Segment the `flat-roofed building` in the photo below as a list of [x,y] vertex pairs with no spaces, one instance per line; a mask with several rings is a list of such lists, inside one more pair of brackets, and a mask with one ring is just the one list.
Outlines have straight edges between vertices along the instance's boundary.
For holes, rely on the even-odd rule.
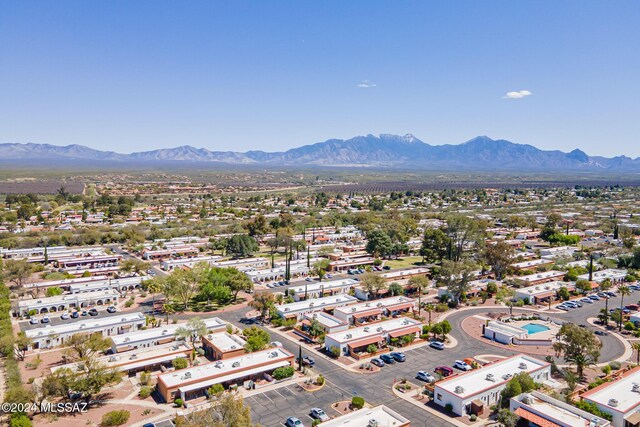
[[625,372],[616,379],[604,383],[599,386],[592,389],[581,395],[581,398],[585,401],[595,404],[600,411],[610,414],[612,417],[612,422],[613,427],[632,427],[640,425],[640,367],[637,367]]
[[17,303],[15,314],[19,316],[26,316],[31,310],[35,310],[39,314],[64,311],[71,309],[80,309],[94,305],[103,305],[116,304],[120,297],[120,293],[114,289],[108,289],[92,292],[72,294],[66,294],[43,298],[22,300]]
[[383,405],[370,408],[363,408],[344,415],[339,416],[322,423],[323,427],[370,427],[374,426],[385,427],[389,426],[398,427],[410,427],[410,421],[402,415]]
[[367,255],[361,256],[353,256],[345,257],[339,260],[331,261],[329,265],[329,271],[336,272],[344,272],[349,270],[367,266],[369,265],[373,265],[376,259]]
[[541,383],[551,378],[550,364],[529,356],[520,354],[490,363],[479,369],[448,377],[435,383],[434,402],[443,407],[451,405],[453,412],[460,416],[475,413],[479,413],[500,401],[501,391],[505,388],[507,383],[513,376],[522,372],[528,373],[536,382]]
[[205,263],[209,265],[214,265],[212,264],[219,261],[223,258],[218,255],[214,256],[201,256],[188,258],[174,259],[166,259],[161,262],[161,269],[165,271],[170,271],[176,268],[193,268],[196,264],[201,263]]
[[[260,283],[281,280],[285,280],[286,271],[286,267],[278,267],[270,269],[249,270],[244,273],[255,283]],[[309,274],[310,268],[305,265],[307,264],[298,264],[290,266],[290,277],[294,278],[299,277],[304,277]]]
[[117,265],[121,258],[121,255],[115,254],[105,254],[103,255],[99,255],[63,257],[52,261],[57,268],[70,269],[81,269],[86,268],[86,269],[102,267],[108,267]]
[[562,287],[566,287],[570,291],[575,290],[575,284],[573,283],[561,281],[553,281],[534,285],[523,288],[515,289],[514,297],[517,299],[525,300],[531,304],[543,304],[549,301],[549,299],[554,299],[557,293]]
[[360,353],[365,352],[367,347],[373,343],[379,347],[388,342],[393,338],[400,338],[406,335],[411,335],[417,337],[421,334],[423,323],[411,318],[401,317],[392,319],[363,326],[339,332],[325,335],[325,350],[332,351],[333,346],[338,348],[341,355],[349,355],[356,356]]
[[222,360],[243,355],[246,351],[245,350],[246,341],[239,336],[230,334],[226,332],[223,332],[208,334],[202,337],[202,346],[204,349],[206,354],[216,360]]
[[515,277],[514,279],[517,284],[526,285],[535,285],[550,282],[562,280],[567,272],[556,270],[551,270],[549,271],[541,272],[523,276]]
[[578,247],[568,246],[561,246],[559,247],[553,247],[545,248],[540,250],[540,254],[542,258],[554,259],[568,257],[572,257],[574,253],[578,251]]
[[132,276],[130,277],[126,277],[114,279],[105,279],[80,283],[73,283],[69,284],[69,291],[73,294],[113,289],[123,292],[140,288],[145,277],[137,276]]
[[[135,349],[160,345],[175,341],[176,339],[176,332],[180,327],[184,327],[186,324],[170,324],[164,326],[147,329],[111,337],[113,353],[118,353]],[[208,332],[220,332],[226,330],[226,323],[217,317],[202,319],[206,326]]]
[[322,282],[307,282],[303,285],[293,287],[289,288],[289,294],[292,294],[295,301],[299,301],[301,300],[341,294],[347,294],[352,289],[360,283],[356,280],[352,279],[341,279]]
[[237,384],[242,385],[244,381],[264,378],[264,374],[270,374],[277,368],[288,366],[293,366],[295,356],[284,349],[276,347],[267,350],[245,354],[241,356],[200,365],[164,374],[158,376],[156,389],[165,402],[170,402],[179,397],[185,401],[204,396],[207,389],[216,384],[221,384],[226,387]]
[[225,268],[236,268],[242,271],[244,269],[257,269],[267,267],[270,261],[265,258],[259,257],[254,258],[234,259],[230,260],[218,261],[212,263],[212,266],[216,267]]
[[49,325],[42,327],[26,330],[25,335],[32,340],[28,348],[30,350],[48,348],[52,348],[62,344],[70,337],[75,334],[82,333],[90,334],[93,333],[99,333],[106,337],[121,334],[125,334],[131,331],[136,331],[146,324],[146,319],[143,313],[137,312],[132,313],[124,313],[120,315],[93,319],[83,319],[78,321],[65,323],[53,326]]
[[[612,284],[623,283],[628,273],[628,271],[624,269],[606,269],[599,271],[593,272],[591,280],[599,284],[610,278]],[[585,274],[578,276],[578,280],[579,279],[589,280],[589,274]]]
[[292,318],[294,317],[299,320],[306,314],[322,311],[332,311],[337,308],[357,303],[358,299],[347,294],[338,294],[321,298],[314,298],[276,306],[277,313],[282,318]]
[[325,312],[321,311],[320,312],[306,313],[303,317],[300,327],[300,331],[304,333],[307,331],[313,321],[317,321],[322,327],[325,333],[332,333],[346,330],[349,328],[349,324]]
[[515,263],[511,264],[511,267],[516,270],[534,270],[538,268],[553,265],[554,261],[550,259],[532,259],[534,260],[529,260]]
[[68,279],[54,280],[39,282],[31,283],[23,285],[24,288],[28,290],[37,289],[46,289],[50,287],[59,287],[65,290],[69,290],[71,285],[75,284],[92,283],[102,281],[107,281],[109,280],[107,276],[94,276],[90,277],[84,277]]
[[528,423],[528,427],[537,427],[541,426],[548,427],[609,427],[611,423],[607,420],[596,416],[567,403],[553,398],[545,394],[535,391],[524,393],[510,399],[510,410]]
[[[178,358],[188,358],[193,350],[192,347],[183,341],[177,341],[172,343],[157,346],[138,349],[122,354],[109,355],[100,357],[97,359],[103,366],[131,374],[143,371],[151,371],[162,370],[171,366],[173,361]],[[61,368],[67,368],[76,371],[82,362],[78,362],[57,366],[51,369],[52,373]]]
[[430,270],[427,268],[421,267],[412,268],[392,271],[382,273],[379,275],[387,281],[394,281],[407,279],[416,276],[421,276],[426,277]]
[[142,256],[146,260],[159,260],[172,257],[179,256],[197,256],[200,252],[199,248],[194,245],[188,244],[180,244],[178,245],[171,245],[166,249],[148,250],[144,250]]
[[404,296],[396,296],[392,297],[369,301],[351,305],[346,307],[342,307],[334,309],[334,316],[343,321],[352,324],[360,325],[377,321],[383,316],[395,316],[405,314],[414,310],[416,306],[415,300]]

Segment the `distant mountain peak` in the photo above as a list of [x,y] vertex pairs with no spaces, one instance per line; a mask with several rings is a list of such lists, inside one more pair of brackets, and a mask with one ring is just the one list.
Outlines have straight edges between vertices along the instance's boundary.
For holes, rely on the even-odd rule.
[[596,171],[611,170],[617,173],[625,171],[640,172],[640,160],[622,156],[612,158],[591,157],[579,149],[566,153],[557,150],[549,151],[541,150],[531,145],[519,144],[500,139],[495,140],[487,136],[478,136],[458,145],[431,145],[423,142],[410,133],[403,135],[386,134],[357,136],[349,139],[332,139],[295,148],[282,152],[268,152],[257,150],[244,152],[214,151],[189,145],[125,154],[97,150],[81,145],[56,146],[48,144],[26,143],[0,144],[0,160],[20,160],[26,161],[39,160],[123,162],[214,162],[230,164],[253,164],[267,167],[296,166],[381,167],[420,170],[511,171]]

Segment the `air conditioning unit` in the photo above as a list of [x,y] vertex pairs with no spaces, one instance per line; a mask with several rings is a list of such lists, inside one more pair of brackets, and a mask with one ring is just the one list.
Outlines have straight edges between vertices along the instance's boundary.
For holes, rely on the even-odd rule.
[[485,378],[488,381],[495,382],[495,379],[494,374],[487,374]]
[[365,327],[364,330],[365,332],[369,332],[369,327]]
[[640,393],[640,384],[636,383],[633,383],[632,388],[632,392],[635,392]]
[[613,398],[608,401],[608,406],[613,407],[618,407],[619,403],[619,401],[617,399]]
[[523,362],[521,362],[518,366],[519,369],[527,369],[527,364]]
[[528,404],[529,405],[533,403],[533,399],[531,395],[527,394],[523,396],[522,401],[524,404]]
[[456,386],[454,390],[456,394],[460,394],[464,393],[464,388],[461,386]]

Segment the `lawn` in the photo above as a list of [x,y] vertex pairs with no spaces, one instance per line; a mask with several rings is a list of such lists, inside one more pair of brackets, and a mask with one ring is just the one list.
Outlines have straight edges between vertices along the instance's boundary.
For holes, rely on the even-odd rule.
[[412,257],[407,257],[396,259],[388,260],[384,261],[384,265],[392,268],[393,269],[409,268],[418,266],[422,261],[422,257],[418,256]]

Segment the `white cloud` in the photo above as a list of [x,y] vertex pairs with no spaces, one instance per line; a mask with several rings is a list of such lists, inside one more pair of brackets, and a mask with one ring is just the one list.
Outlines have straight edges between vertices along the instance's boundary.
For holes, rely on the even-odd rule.
[[374,83],[368,80],[365,80],[363,81],[357,85],[357,87],[362,88],[370,88],[378,86]]
[[532,92],[531,92],[527,90],[521,90],[517,91],[513,91],[507,92],[505,96],[503,96],[503,99],[521,99],[528,96],[532,95]]

